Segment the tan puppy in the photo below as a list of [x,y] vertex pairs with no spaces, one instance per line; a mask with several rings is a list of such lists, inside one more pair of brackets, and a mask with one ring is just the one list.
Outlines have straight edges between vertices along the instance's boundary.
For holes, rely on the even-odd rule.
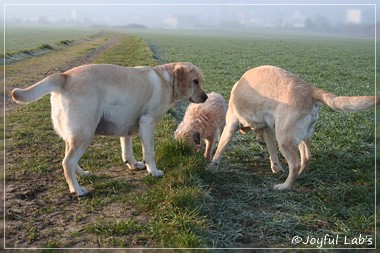
[[[226,125],[224,129],[215,155],[209,168],[213,171],[217,170],[222,156],[236,131],[241,128],[244,133],[249,129],[255,130],[258,135],[263,137],[269,151],[272,171],[276,173],[282,170],[277,154],[276,145],[276,139],[281,152],[287,161],[289,168],[289,174],[285,182],[274,187],[279,190],[291,189],[292,185],[297,178],[305,173],[310,157],[309,144],[319,112],[319,103],[323,103],[335,110],[348,111],[357,111],[369,109],[380,103],[380,97],[368,96],[339,97],[310,85],[292,73],[274,66],[262,66],[247,71],[232,89],[226,119]],[[301,159],[299,159],[297,149],[299,150]]]
[[177,128],[174,134],[176,139],[181,140],[189,140],[193,147],[200,150],[203,140],[206,144],[204,158],[211,162],[211,157],[214,146],[217,139],[220,135],[225,125],[225,119],[227,108],[227,104],[223,97],[219,94],[213,92],[208,94],[208,99],[203,104],[197,104],[191,103],[186,110],[183,120]]
[[[154,160],[154,139],[153,132],[158,121],[167,111],[172,104],[181,99],[188,99],[192,102],[199,103],[206,101],[207,96],[202,89],[203,76],[200,70],[194,65],[190,63],[171,63],[154,67],[142,67],[130,68],[113,65],[99,64],[85,65],[74,68],[63,73],[49,76],[36,84],[25,89],[13,89],[12,94],[13,100],[19,103],[27,103],[35,101],[47,94],[51,93],[52,118],[55,130],[64,140],[66,144],[65,155],[63,162],[64,174],[71,192],[81,196],[89,192],[84,188],[79,186],[75,173],[82,175],[87,173],[78,166],[78,162],[92,140],[95,134],[121,137],[122,157],[130,169],[141,169],[146,167],[147,171],[154,176],[162,176],[163,172],[157,169]],[[137,162],[133,155],[131,135],[140,133],[143,146],[143,156],[145,163]]]

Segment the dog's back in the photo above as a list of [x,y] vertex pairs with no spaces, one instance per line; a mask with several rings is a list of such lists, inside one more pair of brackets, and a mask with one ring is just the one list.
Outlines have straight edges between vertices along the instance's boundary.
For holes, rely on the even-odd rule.
[[254,111],[250,113],[266,110],[279,113],[284,108],[294,111],[295,110],[299,113],[304,111],[309,112],[316,102],[321,102],[335,110],[348,111],[356,111],[365,110],[371,108],[375,105],[380,103],[380,98],[372,96],[354,96],[348,97],[336,96],[330,93],[317,88],[309,84],[296,75],[283,69],[273,66],[262,66],[250,70],[246,72],[235,86],[231,96],[238,111],[247,110]]

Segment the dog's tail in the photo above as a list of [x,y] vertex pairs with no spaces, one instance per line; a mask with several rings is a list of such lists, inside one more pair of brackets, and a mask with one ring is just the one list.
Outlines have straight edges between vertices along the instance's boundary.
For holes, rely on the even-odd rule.
[[380,103],[380,97],[376,96],[336,96],[333,94],[317,88],[314,88],[313,94],[313,98],[318,101],[323,103],[335,110],[342,111],[357,111],[366,110],[372,108],[376,105]]
[[27,88],[23,89],[16,88],[12,90],[12,98],[15,102],[20,103],[28,103],[36,101],[46,94],[53,92],[60,92],[66,80],[67,75],[63,74],[54,74],[49,76],[37,83]]

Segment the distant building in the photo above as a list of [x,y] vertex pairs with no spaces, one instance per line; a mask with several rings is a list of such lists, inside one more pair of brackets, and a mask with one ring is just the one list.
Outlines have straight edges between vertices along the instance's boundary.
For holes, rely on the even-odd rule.
[[346,23],[349,24],[361,24],[362,20],[362,11],[358,9],[350,9],[346,11]]
[[164,27],[167,29],[176,29],[178,28],[178,24],[179,22],[177,17],[173,16],[166,16],[168,17],[164,17],[163,24],[164,22]]

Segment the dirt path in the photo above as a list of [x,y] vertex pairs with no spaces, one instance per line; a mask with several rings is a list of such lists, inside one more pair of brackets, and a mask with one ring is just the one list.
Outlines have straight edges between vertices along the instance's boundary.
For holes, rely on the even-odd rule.
[[[6,223],[5,246],[10,248],[17,247],[73,247],[96,248],[108,243],[99,241],[96,235],[86,232],[85,227],[90,223],[98,220],[105,221],[113,221],[130,217],[143,225],[147,221],[147,217],[126,203],[112,202],[108,205],[100,207],[89,211],[87,203],[92,201],[91,197],[82,199],[69,195],[67,188],[62,179],[63,175],[60,165],[59,158],[54,158],[53,171],[46,174],[14,172],[6,175]],[[118,43],[118,37],[114,35],[104,35],[71,47],[64,51],[52,52],[42,56],[13,63],[6,66],[6,98],[5,102],[6,114],[11,114],[17,105],[12,102],[8,94],[13,88],[26,86],[38,81],[50,74],[67,70],[76,66],[90,63],[107,50]],[[127,171],[125,167],[114,167],[101,172],[90,180],[105,180],[111,181],[116,178],[120,182],[130,186],[132,192],[138,192],[145,189],[141,179],[146,173]],[[9,145],[12,149],[12,140],[8,139],[6,148],[7,168],[13,163],[17,163],[17,158],[24,151],[9,151]],[[138,235],[132,234],[119,240],[131,241],[131,246],[140,247],[146,247],[148,242],[137,239]],[[0,187],[1,193],[3,197],[3,187]],[[4,215],[2,207],[0,211],[3,217]]]

